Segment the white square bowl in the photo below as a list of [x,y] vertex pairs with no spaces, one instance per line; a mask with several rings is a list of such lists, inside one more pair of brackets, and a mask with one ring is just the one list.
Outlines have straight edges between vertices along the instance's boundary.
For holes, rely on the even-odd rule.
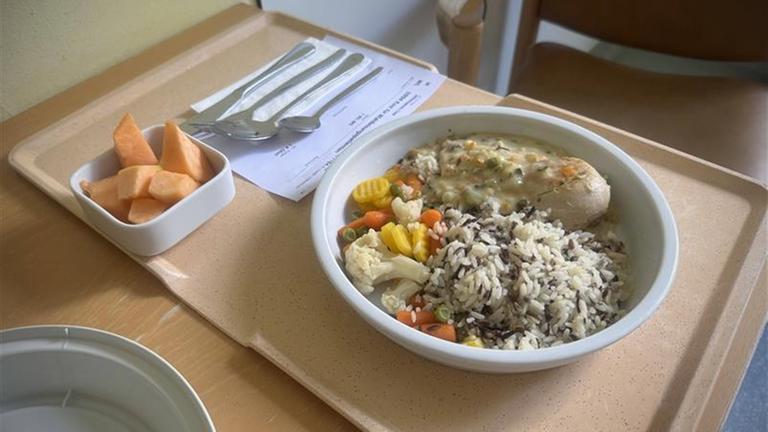
[[[99,231],[127,251],[138,255],[147,256],[157,255],[169,249],[221,210],[234,198],[235,190],[232,173],[228,159],[219,151],[192,137],[187,137],[203,151],[215,172],[215,176],[186,197],[169,208],[156,218],[141,224],[130,224],[120,221],[85,195],[80,186],[81,180],[95,181],[117,174],[120,168],[119,160],[113,149],[109,150],[78,168],[70,179],[70,187],[90,223]],[[143,135],[156,155],[161,155],[164,129],[164,125],[156,125],[143,130]]]

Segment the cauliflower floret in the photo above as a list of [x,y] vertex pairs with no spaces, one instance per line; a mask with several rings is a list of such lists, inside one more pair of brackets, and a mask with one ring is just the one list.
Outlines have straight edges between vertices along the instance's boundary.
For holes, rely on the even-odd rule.
[[413,196],[415,191],[412,187],[406,184],[403,184],[399,185],[402,195],[405,200],[406,201],[414,198]]
[[405,309],[407,300],[422,289],[422,285],[408,279],[401,279],[395,286],[388,289],[381,295],[381,302],[384,307],[391,315]]
[[429,268],[406,256],[392,254],[381,240],[378,233],[371,229],[368,233],[362,236],[349,245],[345,253],[346,269],[356,287],[362,294],[367,295],[374,291],[374,285],[389,280],[402,278],[412,280],[420,284],[425,282],[429,276]]
[[400,198],[398,197],[392,201],[391,206],[394,213],[399,223],[404,225],[409,223],[418,221],[420,218],[423,205],[422,199],[418,199],[405,202]]

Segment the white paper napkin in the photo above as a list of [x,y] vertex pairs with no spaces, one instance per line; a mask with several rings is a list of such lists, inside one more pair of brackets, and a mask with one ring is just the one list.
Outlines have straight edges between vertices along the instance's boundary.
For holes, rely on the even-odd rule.
[[[321,90],[308,101],[292,109],[292,114],[311,114],[353,82],[378,66],[383,70],[367,84],[324,113],[321,119],[322,126],[310,135],[284,130],[268,140],[256,142],[240,141],[211,133],[201,139],[225,154],[231,164],[233,171],[245,179],[272,193],[297,201],[308,195],[317,185],[331,162],[362,134],[384,123],[410,114],[432,95],[444,80],[443,76],[392,56],[339,39],[328,36],[325,41],[307,39],[317,46],[317,53],[275,81],[259,89],[258,94],[249,99],[257,99],[305,68],[325,58],[339,47],[347,49],[349,53],[362,53],[367,60],[326,89]],[[333,69],[329,67],[323,74],[266,106],[260,108],[256,118],[261,119],[268,117]],[[193,109],[202,110],[260,72],[256,72],[194,105]],[[245,106],[253,101],[245,101],[241,105]]]
[[[316,51],[307,57],[278,73],[278,75],[265,83],[235,107],[229,111],[228,115],[247,109],[264,96],[291,78],[328,57],[340,48],[328,43],[311,37],[305,41],[315,45]],[[348,50],[345,56],[337,62],[300,84],[296,85],[257,110],[252,117],[255,120],[266,120],[301,94],[321,80],[345,58],[354,53]],[[303,112],[328,93],[341,85],[368,65],[372,61],[367,57],[359,64],[314,93],[302,102],[291,108],[285,115],[290,115]],[[225,97],[240,86],[257,76],[277,61],[277,57],[268,64],[206,98],[195,103],[190,107],[197,112],[201,112]]]

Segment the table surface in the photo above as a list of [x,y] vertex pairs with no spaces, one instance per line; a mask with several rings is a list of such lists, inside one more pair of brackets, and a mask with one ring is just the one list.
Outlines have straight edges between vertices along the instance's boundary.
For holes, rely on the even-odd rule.
[[[173,364],[190,382],[203,400],[219,430],[353,430],[354,426],[299,384],[254,351],[236,343],[184,305],[147,271],[11,169],[7,162],[7,155],[16,143],[114,88],[242,18],[231,14],[221,14],[24,112],[0,125],[2,141],[0,151],[5,161],[0,169],[0,328],[45,324],[67,324],[94,327],[117,333],[146,345]],[[434,96],[434,100],[459,93],[465,104],[494,104],[501,98],[448,79]]]

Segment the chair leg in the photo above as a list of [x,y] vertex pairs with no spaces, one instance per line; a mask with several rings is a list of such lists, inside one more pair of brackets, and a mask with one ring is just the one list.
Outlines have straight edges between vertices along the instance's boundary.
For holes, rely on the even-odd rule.
[[448,36],[448,43],[449,55],[447,72],[449,77],[460,81],[470,85],[476,85],[479,71],[482,40],[483,28],[483,22],[469,27],[453,26]]

